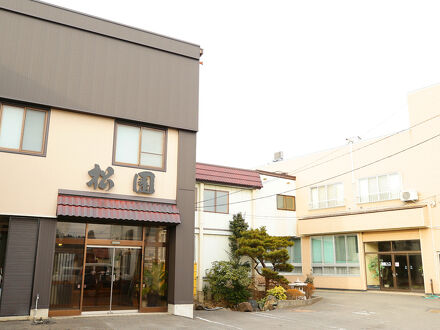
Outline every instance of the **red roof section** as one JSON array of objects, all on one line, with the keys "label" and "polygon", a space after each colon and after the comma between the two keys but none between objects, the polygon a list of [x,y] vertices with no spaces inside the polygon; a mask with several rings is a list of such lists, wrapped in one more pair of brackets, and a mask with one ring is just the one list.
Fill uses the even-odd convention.
[{"label": "red roof section", "polygon": [[180,224],[180,215],[176,205],[163,203],[138,201],[81,196],[77,196],[58,194],[57,215],[93,218],[109,219],[130,220]]},{"label": "red roof section", "polygon": [[206,164],[202,163],[196,163],[196,180],[205,182],[218,183],[229,185],[253,188],[259,189],[263,187],[260,177],[259,173],[255,170],[251,170],[235,168],[223,166]]}]

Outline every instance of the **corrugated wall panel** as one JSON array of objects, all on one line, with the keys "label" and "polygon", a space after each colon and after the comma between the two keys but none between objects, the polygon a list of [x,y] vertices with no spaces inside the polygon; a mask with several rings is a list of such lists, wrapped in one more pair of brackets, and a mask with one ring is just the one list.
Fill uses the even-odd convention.
[{"label": "corrugated wall panel", "polygon": [[144,46],[58,24],[0,9],[0,42],[3,51],[0,57],[0,97],[46,105],[53,107],[144,122],[196,131],[198,123],[198,100],[199,60],[158,50]]},{"label": "corrugated wall panel", "polygon": [[52,271],[55,247],[56,227],[57,222],[56,219],[40,219],[39,223],[38,238],[38,244],[35,267],[33,290],[31,302],[32,307],[34,310],[37,294],[39,296],[38,309],[48,309],[50,300],[50,292],[52,275]]},{"label": "corrugated wall panel", "polygon": [[38,220],[31,218],[19,218],[11,217],[9,224],[7,248],[5,262],[4,279],[0,309],[0,316],[29,315],[32,292],[34,269],[35,256],[37,243],[38,225]]}]

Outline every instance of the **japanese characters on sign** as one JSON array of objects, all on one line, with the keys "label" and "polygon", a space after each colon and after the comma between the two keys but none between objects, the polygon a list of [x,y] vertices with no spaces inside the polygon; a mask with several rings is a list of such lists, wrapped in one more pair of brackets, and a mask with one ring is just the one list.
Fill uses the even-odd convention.
[{"label": "japanese characters on sign", "polygon": [[[114,182],[110,178],[114,173],[113,167],[107,167],[106,171],[101,170],[100,165],[95,164],[93,169],[87,172],[91,178],[86,184],[96,190],[98,188],[102,190],[109,190],[114,187]],[[136,174],[133,179],[133,191],[137,193],[146,194],[153,194],[155,190],[154,191],[154,187],[155,175],[151,172],[147,171],[143,171]]]},{"label": "japanese characters on sign", "polygon": [[87,181],[87,186],[91,187],[93,185],[94,189],[97,189],[97,187],[102,190],[110,190],[114,185],[114,184],[113,180],[109,179],[114,173],[114,171],[112,167],[107,167],[106,171],[101,170],[100,166],[97,164],[95,164],[93,169],[87,172],[92,179],[88,182]]},{"label": "japanese characters on sign", "polygon": [[153,194],[154,192],[154,182],[155,176],[152,172],[146,171],[145,171],[135,174],[133,181],[133,191],[137,193],[149,194]]}]

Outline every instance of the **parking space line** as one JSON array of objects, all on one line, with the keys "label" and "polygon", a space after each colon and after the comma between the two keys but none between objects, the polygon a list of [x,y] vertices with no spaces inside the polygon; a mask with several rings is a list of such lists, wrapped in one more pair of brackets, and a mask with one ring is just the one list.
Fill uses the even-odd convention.
[{"label": "parking space line", "polygon": [[206,322],[212,323],[220,325],[231,328],[241,330],[243,329],[241,328],[230,325],[219,322],[214,321],[206,319],[199,317],[194,317],[196,318]]}]

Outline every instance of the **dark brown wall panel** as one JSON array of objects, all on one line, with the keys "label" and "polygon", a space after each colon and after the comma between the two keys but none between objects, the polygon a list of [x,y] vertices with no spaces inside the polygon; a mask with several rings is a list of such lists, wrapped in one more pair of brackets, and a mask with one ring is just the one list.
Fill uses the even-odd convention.
[{"label": "dark brown wall panel", "polygon": [[31,303],[32,309],[34,309],[37,296],[39,294],[38,309],[45,309],[49,308],[50,298],[50,293],[52,273],[53,262],[55,246],[56,229],[57,219],[40,219],[39,223],[38,238],[35,267],[33,283],[33,289]]},{"label": "dark brown wall panel", "polygon": [[52,107],[144,122],[195,131],[198,124],[198,102],[199,60],[103,35],[0,9],[0,43],[3,50],[0,59],[0,97],[45,105]]},{"label": "dark brown wall panel", "polygon": [[5,263],[4,279],[0,309],[0,316],[29,315],[32,291],[34,268],[35,255],[37,243],[38,229],[38,220],[31,218],[20,218],[10,217],[7,247]]},{"label": "dark brown wall panel", "polygon": [[195,199],[195,171],[196,149],[196,134],[191,132],[179,131],[178,169],[177,192],[177,204],[180,212],[181,220],[181,224],[177,225],[170,233],[170,252],[169,295],[169,303],[174,304],[189,304],[193,303],[194,249],[194,223],[195,211],[194,207]]}]

